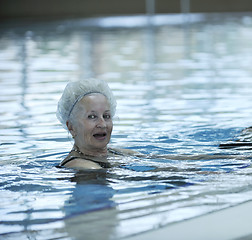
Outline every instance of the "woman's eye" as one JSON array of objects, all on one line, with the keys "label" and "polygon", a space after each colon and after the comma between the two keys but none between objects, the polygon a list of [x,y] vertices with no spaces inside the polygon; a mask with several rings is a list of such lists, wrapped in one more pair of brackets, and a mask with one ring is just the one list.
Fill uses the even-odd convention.
[{"label": "woman's eye", "polygon": [[104,115],[104,119],[110,119],[112,117],[108,114],[106,115]]},{"label": "woman's eye", "polygon": [[89,115],[88,118],[91,119],[95,119],[97,117],[94,115]]}]

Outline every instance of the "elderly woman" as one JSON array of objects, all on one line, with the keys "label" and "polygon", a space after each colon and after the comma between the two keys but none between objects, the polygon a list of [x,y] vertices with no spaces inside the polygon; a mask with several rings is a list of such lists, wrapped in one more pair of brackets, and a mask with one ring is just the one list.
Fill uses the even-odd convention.
[{"label": "elderly woman", "polygon": [[72,149],[68,155],[60,164],[59,166],[78,169],[97,169],[110,167],[110,163],[108,161],[108,157],[112,155],[123,155],[122,151],[114,150],[107,147],[110,140],[113,127],[113,116],[115,115],[116,107],[116,101],[111,90],[105,81],[94,79],[89,79],[68,83],[58,103],[57,116],[64,128],[68,129],[74,140],[74,144]]},{"label": "elderly woman", "polygon": [[[125,149],[113,149],[106,147],[110,141],[113,125],[113,116],[115,115],[116,107],[116,101],[111,90],[105,81],[94,79],[88,79],[69,83],[66,87],[58,103],[57,116],[64,128],[68,129],[74,140],[74,144],[72,149],[66,158],[60,163],[59,167],[65,167],[77,169],[98,169],[110,167],[110,159],[119,160],[126,155],[142,156],[144,155]],[[193,160],[200,159],[215,159],[228,158],[236,158],[236,156],[216,155],[192,155],[188,156],[184,155],[174,156],[171,155],[167,156],[162,155],[158,156],[151,155],[146,157],[164,158],[180,160],[189,159]],[[231,144],[236,146],[242,145],[250,146],[248,143],[240,142],[236,142]],[[221,144],[220,148],[230,148],[230,144]]]}]

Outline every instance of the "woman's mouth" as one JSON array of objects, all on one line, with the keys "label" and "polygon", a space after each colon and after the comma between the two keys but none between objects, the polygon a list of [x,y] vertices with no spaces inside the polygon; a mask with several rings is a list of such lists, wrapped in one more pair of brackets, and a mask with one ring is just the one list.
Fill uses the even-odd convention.
[{"label": "woman's mouth", "polygon": [[106,139],[107,133],[97,133],[93,135],[95,139],[99,140],[103,140]]}]

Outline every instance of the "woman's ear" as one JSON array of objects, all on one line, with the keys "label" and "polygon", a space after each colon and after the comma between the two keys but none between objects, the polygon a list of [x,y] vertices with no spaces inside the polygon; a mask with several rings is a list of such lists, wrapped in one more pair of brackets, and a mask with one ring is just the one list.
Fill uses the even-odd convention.
[{"label": "woman's ear", "polygon": [[75,135],[76,136],[73,126],[73,125],[68,119],[66,123],[68,129],[74,139]]}]

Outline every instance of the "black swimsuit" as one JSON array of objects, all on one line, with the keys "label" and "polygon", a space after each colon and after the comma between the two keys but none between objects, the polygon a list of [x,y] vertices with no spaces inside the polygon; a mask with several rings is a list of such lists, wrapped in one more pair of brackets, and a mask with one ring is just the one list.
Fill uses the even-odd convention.
[{"label": "black swimsuit", "polygon": [[[62,168],[60,167],[64,167],[65,164],[75,159],[79,158],[90,161],[94,162],[98,164],[103,168],[109,168],[111,167],[110,163],[106,162],[103,162],[92,159],[82,154],[78,153],[73,150],[69,153],[69,155],[56,167]],[[123,154],[115,150],[109,148],[108,151],[113,154],[119,155],[123,155]]]},{"label": "black swimsuit", "polygon": [[89,159],[81,157],[73,156],[70,157],[62,161],[58,167],[64,167],[65,164],[73,160],[78,158],[82,158],[84,160],[86,160],[94,162],[98,164],[103,168],[110,168],[110,164],[107,162],[102,162],[96,161],[92,159]]}]

